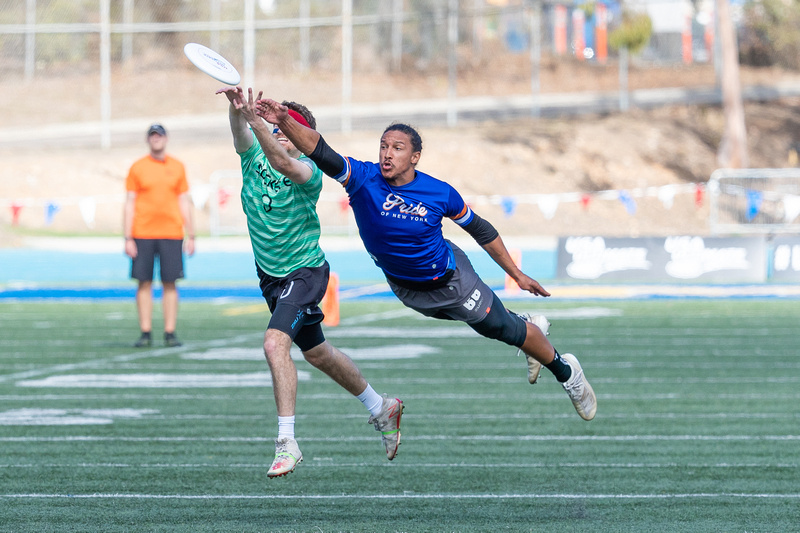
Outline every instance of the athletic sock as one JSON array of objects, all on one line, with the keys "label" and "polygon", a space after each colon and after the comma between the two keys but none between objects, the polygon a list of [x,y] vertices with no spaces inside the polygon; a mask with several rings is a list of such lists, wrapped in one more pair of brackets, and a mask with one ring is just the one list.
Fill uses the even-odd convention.
[{"label": "athletic sock", "polygon": [[377,416],[381,411],[383,400],[382,396],[380,395],[368,384],[365,390],[360,394],[357,397],[373,416]]},{"label": "athletic sock", "polygon": [[288,438],[295,439],[295,416],[278,416],[278,439]]},{"label": "athletic sock", "polygon": [[558,352],[554,348],[554,358],[552,362],[544,365],[547,369],[551,371],[556,378],[558,382],[563,383],[569,380],[572,374],[572,370],[568,363],[563,360]]}]

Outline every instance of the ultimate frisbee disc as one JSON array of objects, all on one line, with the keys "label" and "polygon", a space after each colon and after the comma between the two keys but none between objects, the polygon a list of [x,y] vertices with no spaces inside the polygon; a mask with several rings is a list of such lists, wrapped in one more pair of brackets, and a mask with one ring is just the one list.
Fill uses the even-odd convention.
[{"label": "ultimate frisbee disc", "polygon": [[241,80],[241,76],[233,65],[218,53],[209,48],[197,43],[187,43],[184,48],[184,52],[187,58],[199,69],[213,78],[225,84],[233,86],[239,84]]}]

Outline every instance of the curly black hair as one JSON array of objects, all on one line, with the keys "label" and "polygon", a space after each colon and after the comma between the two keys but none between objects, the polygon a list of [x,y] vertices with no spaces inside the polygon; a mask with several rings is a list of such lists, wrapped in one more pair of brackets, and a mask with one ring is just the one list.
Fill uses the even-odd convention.
[{"label": "curly black hair", "polygon": [[393,123],[384,130],[383,135],[390,131],[399,131],[408,135],[410,139],[413,151],[422,153],[422,141],[421,137],[415,128],[407,124],[401,123]]}]

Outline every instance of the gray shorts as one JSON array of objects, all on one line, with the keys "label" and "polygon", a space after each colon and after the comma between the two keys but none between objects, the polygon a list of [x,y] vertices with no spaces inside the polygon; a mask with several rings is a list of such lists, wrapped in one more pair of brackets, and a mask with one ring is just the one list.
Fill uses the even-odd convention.
[{"label": "gray shorts", "polygon": [[489,312],[494,300],[494,293],[478,276],[465,253],[452,242],[448,241],[454,252],[456,265],[455,271],[452,277],[446,285],[438,289],[420,291],[401,287],[387,280],[391,289],[404,305],[426,316],[435,318],[461,321],[470,324],[475,324],[484,320]]},{"label": "gray shorts", "polygon": [[160,267],[160,278],[163,283],[172,283],[184,277],[183,254],[183,239],[143,239],[135,238],[138,252],[137,257],[131,260],[131,278],[140,281],[153,281],[156,258]]}]

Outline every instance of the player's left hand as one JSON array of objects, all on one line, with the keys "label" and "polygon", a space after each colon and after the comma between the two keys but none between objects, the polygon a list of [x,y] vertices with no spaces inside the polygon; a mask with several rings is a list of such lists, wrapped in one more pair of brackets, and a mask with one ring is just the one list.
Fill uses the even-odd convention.
[{"label": "player's left hand", "polygon": [[272,124],[279,124],[288,117],[288,107],[283,105],[272,99],[262,99],[260,93],[258,98],[255,103],[257,114],[263,119]]},{"label": "player's left hand", "polygon": [[520,280],[516,280],[518,285],[521,289],[531,293],[535,295],[545,297],[549,297],[551,294],[546,290],[535,280],[525,275],[523,275]]}]

